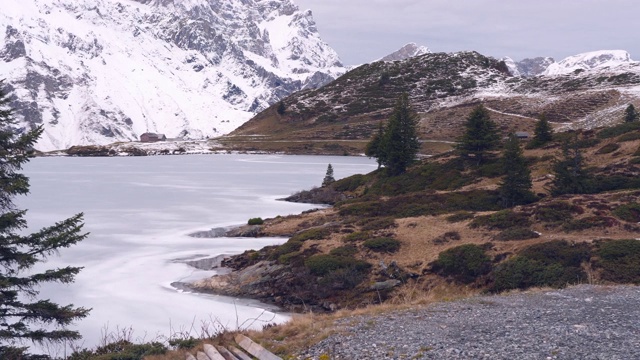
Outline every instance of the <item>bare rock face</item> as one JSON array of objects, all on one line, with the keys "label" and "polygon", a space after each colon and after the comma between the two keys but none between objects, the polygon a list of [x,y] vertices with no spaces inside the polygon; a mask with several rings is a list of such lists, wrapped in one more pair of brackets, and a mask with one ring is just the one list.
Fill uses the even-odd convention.
[{"label": "bare rock face", "polygon": [[113,0],[7,0],[0,15],[0,53],[0,68],[8,90],[14,93],[13,105],[23,128],[44,125],[45,133],[35,148],[46,150],[67,148],[73,145],[100,145],[117,141],[135,140],[144,132],[165,133],[169,138],[185,134],[190,138],[203,138],[225,134],[267,107],[295,91],[322,86],[343,73],[344,69],[336,53],[320,38],[311,12],[302,12],[289,0],[260,1],[256,0],[138,0],[125,2]]}]

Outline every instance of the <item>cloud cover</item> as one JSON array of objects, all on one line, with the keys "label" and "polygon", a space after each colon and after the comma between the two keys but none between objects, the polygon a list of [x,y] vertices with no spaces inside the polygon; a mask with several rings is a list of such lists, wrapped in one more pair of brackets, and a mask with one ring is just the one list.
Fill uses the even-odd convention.
[{"label": "cloud cover", "polygon": [[640,56],[640,43],[638,38],[640,31],[640,20],[636,19],[640,11],[640,3],[636,0],[541,0],[535,1],[493,0],[293,0],[302,9],[311,9],[322,37],[339,53],[343,62],[348,65],[364,63],[383,57],[409,42],[427,46],[437,52],[472,50],[495,57],[509,56],[517,60],[529,57],[551,56],[559,60],[567,56],[589,51],[605,49],[620,49],[629,51],[634,59]]}]

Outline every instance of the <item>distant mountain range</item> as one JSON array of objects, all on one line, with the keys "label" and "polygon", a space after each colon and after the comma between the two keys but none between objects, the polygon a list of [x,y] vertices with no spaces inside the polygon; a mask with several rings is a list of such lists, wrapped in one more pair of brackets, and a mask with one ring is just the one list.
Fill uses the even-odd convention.
[{"label": "distant mountain range", "polygon": [[[324,100],[322,118],[365,117],[370,113],[387,109],[395,92],[377,93],[403,79],[405,90],[411,91],[417,108],[426,112],[483,97],[524,95],[523,90],[540,95],[544,89],[535,86],[555,86],[569,81],[565,77],[575,77],[572,83],[591,84],[596,71],[608,78],[618,76],[624,87],[637,76],[638,65],[625,51],[601,51],[578,55],[556,62],[550,58],[527,59],[516,62],[509,58],[497,60],[476,53],[434,54],[426,47],[411,43],[373,63],[348,71],[334,50],[321,39],[310,11],[303,12],[290,0],[186,0],[6,0],[0,13],[0,30],[4,29],[4,38],[0,37],[0,79],[6,79],[7,90],[14,94],[13,105],[21,122],[20,129],[43,125],[46,131],[36,147],[41,150],[61,149],[83,144],[104,144],[138,139],[145,132],[163,133],[170,138],[200,139],[227,134],[272,105],[296,92],[303,91],[286,100],[296,110],[304,106],[295,99],[309,99],[305,108],[314,108],[316,100],[332,94],[332,101]],[[358,95],[330,93],[348,79],[358,79],[365,71],[382,78],[370,80],[372,88]],[[612,89],[622,86],[606,82],[594,84],[598,90],[606,84]],[[438,66],[445,60],[451,68],[443,69]],[[588,86],[575,85],[587,91],[596,89]],[[314,91],[330,82],[326,90]],[[301,111],[301,119],[312,120]],[[330,83],[347,72],[342,79]]]}]

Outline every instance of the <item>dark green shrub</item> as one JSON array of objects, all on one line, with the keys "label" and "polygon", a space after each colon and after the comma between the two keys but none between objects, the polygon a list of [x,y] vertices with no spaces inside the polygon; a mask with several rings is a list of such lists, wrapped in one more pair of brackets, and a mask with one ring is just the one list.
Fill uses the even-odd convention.
[{"label": "dark green shrub", "polygon": [[640,284],[640,241],[630,239],[628,240],[613,240],[600,243],[598,246],[597,254],[601,259],[595,264],[602,269],[602,279],[620,283],[629,283]]},{"label": "dark green shrub", "polygon": [[597,151],[596,154],[608,154],[613,152],[619,149],[620,147],[620,145],[616,143],[611,143],[604,146]]},{"label": "dark green shrub", "polygon": [[474,217],[474,214],[470,212],[465,211],[462,211],[455,213],[447,217],[446,218],[447,221],[451,223],[455,223],[475,218]]},{"label": "dark green shrub", "polygon": [[461,238],[460,234],[456,231],[448,231],[442,235],[435,238],[432,241],[434,244],[439,245],[447,243],[451,241],[456,241],[461,240]]},{"label": "dark green shrub", "polygon": [[625,204],[620,206],[613,211],[614,215],[622,220],[629,222],[640,222],[640,203],[631,203]]},{"label": "dark green shrub", "polygon": [[298,241],[302,242],[310,240],[319,240],[323,239],[327,237],[331,234],[331,230],[323,227],[324,228],[314,228],[307,230],[301,232],[294,235],[289,241]]},{"label": "dark green shrub", "polygon": [[540,206],[535,209],[535,218],[537,221],[549,223],[559,223],[567,221],[573,218],[573,214],[581,214],[585,211],[581,207],[565,202],[561,201],[557,201],[551,203]]},{"label": "dark green shrub", "polygon": [[574,220],[564,224],[562,229],[567,232],[574,231],[580,231],[593,228],[605,228],[614,226],[620,224],[614,218],[602,216],[591,216],[583,218]]},{"label": "dark green shrub", "polygon": [[581,264],[590,258],[590,247],[586,244],[571,244],[565,241],[553,241],[546,243],[538,244],[528,247],[518,255],[496,266],[493,272],[493,283],[490,291],[498,292],[513,289],[524,289],[534,286],[542,286],[563,287],[569,284],[583,282],[587,276],[581,268]]},{"label": "dark green shrub", "polygon": [[399,241],[395,239],[386,237],[377,238],[366,240],[363,244],[363,246],[375,252],[383,252],[392,253],[398,251],[401,245]]},{"label": "dark green shrub", "polygon": [[624,123],[614,126],[606,128],[600,131],[597,135],[599,138],[603,139],[615,137],[632,131],[640,129],[640,122],[633,122],[629,123]]},{"label": "dark green shrub", "polygon": [[92,351],[87,349],[75,352],[67,360],[142,360],[144,357],[154,355],[163,355],[169,350],[161,343],[155,342],[140,344],[134,344],[126,340],[123,340],[101,346]]},{"label": "dark green shrub", "polygon": [[506,229],[516,227],[527,227],[531,225],[531,222],[526,214],[518,213],[511,210],[502,210],[490,215],[479,216],[474,218],[470,225],[473,228],[483,227],[490,229]]},{"label": "dark green shrub", "polygon": [[633,141],[640,139],[640,132],[633,132],[625,134],[624,134],[618,137],[616,140],[620,142]]},{"label": "dark green shrub", "polygon": [[186,338],[170,339],[168,342],[171,347],[175,349],[191,349],[197,346],[202,340],[197,338],[189,337],[190,338]]},{"label": "dark green shrub", "polygon": [[296,252],[300,250],[303,245],[304,244],[300,241],[295,240],[294,241],[292,237],[290,240],[283,244],[275,248],[270,255],[269,259],[273,260],[277,260],[283,255]]},{"label": "dark green shrub", "polygon": [[484,250],[480,246],[473,244],[466,244],[446,250],[440,253],[433,265],[434,270],[445,276],[452,276],[458,281],[464,283],[471,283],[480,276],[491,272],[491,259],[486,255]]},{"label": "dark green shrub", "polygon": [[629,164],[640,164],[640,157],[637,156],[639,155],[634,155],[637,157],[634,157],[629,160]]},{"label": "dark green shrub", "polygon": [[387,229],[389,228],[396,227],[395,219],[391,217],[383,217],[379,218],[367,218],[359,221],[357,224],[361,226],[362,230],[372,230],[370,231],[377,230]]},{"label": "dark green shrub", "polygon": [[277,259],[278,263],[284,265],[289,265],[293,263],[295,261],[299,259],[301,260],[302,259],[301,252],[294,252],[286,253],[282,255],[280,255]]},{"label": "dark green shrub", "polygon": [[371,233],[367,231],[363,231],[365,232],[355,232],[348,235],[344,238],[345,243],[346,242],[357,242],[364,241],[370,238],[371,237]]},{"label": "dark green shrub", "polygon": [[540,235],[528,228],[514,227],[516,228],[510,228],[504,230],[496,236],[497,240],[505,241],[518,240],[525,240],[529,239],[538,238]]},{"label": "dark green shrub", "polygon": [[358,250],[356,246],[352,245],[346,245],[331,250],[329,254],[334,256],[351,257],[356,254],[357,254]]},{"label": "dark green shrub", "polygon": [[320,255],[314,255],[305,260],[305,266],[309,269],[311,274],[319,276],[324,276],[336,270],[341,269],[353,268],[357,271],[367,271],[371,266],[369,263],[351,258],[349,258],[331,255],[322,254]]},{"label": "dark green shrub", "polygon": [[368,178],[364,175],[358,175],[354,175],[340,180],[335,181],[332,185],[333,189],[341,192],[350,191],[354,191],[360,187],[366,184]]},{"label": "dark green shrub", "polygon": [[556,240],[533,245],[528,247],[521,251],[520,255],[546,264],[558,263],[564,267],[580,267],[582,263],[590,258],[591,252],[589,245],[585,243],[570,243],[564,240]]},{"label": "dark green shrub", "polygon": [[256,218],[252,218],[248,220],[248,225],[260,225],[264,224],[264,222],[262,218],[258,217]]}]

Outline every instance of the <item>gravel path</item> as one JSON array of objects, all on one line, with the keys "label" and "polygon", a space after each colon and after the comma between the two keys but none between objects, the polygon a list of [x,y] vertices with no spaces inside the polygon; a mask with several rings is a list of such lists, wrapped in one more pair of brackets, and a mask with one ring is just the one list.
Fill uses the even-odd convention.
[{"label": "gravel path", "polygon": [[345,335],[333,335],[303,354],[300,359],[316,359],[323,354],[330,355],[331,360],[398,359],[600,359],[606,360],[625,359],[640,359],[640,287],[628,286],[603,286],[581,285],[561,290],[524,293],[500,296],[484,296],[453,302],[436,304],[414,309],[378,315],[352,317],[340,321],[340,326],[344,327]]}]

